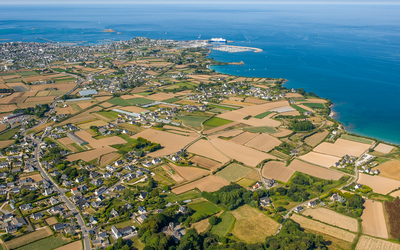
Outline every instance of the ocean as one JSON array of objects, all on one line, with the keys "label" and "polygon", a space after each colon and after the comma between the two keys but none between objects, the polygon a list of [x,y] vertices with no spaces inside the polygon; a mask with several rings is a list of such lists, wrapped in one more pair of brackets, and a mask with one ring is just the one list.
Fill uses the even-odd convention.
[{"label": "ocean", "polygon": [[[344,125],[347,131],[379,139],[400,145],[400,5],[226,5],[86,5],[64,6],[51,5],[23,6],[0,6],[0,39],[11,39],[0,41],[34,41],[38,42],[55,41],[80,41],[84,44],[95,44],[112,41],[125,40],[140,36],[158,39],[190,40],[200,38],[222,37],[234,41],[233,45],[240,45],[260,48],[264,51],[258,53],[250,52],[232,53],[213,51],[209,57],[225,62],[234,61],[244,61],[244,65],[212,66],[217,72],[246,76],[287,78],[288,82],[284,85],[289,88],[303,88],[307,91],[332,100],[336,119]],[[121,33],[103,33],[103,29],[111,29]]]}]

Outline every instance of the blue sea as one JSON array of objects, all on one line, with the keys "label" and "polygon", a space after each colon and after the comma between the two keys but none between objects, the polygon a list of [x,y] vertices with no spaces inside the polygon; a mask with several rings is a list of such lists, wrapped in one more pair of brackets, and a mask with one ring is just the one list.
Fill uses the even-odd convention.
[{"label": "blue sea", "polygon": [[[51,5],[25,6],[0,6],[0,39],[11,39],[7,41],[32,41],[43,42],[47,39],[53,41],[81,41],[86,44],[129,39],[138,36],[145,36],[150,38],[184,40],[202,38],[221,37],[234,41],[234,45],[240,45],[260,48],[264,51],[260,53],[247,52],[233,53],[214,51],[209,56],[221,61],[244,61],[245,65],[213,66],[216,71],[235,75],[285,78],[289,81],[284,85],[289,88],[301,88],[332,100],[334,104],[333,111],[337,113],[336,117],[345,127],[347,131],[400,144],[400,6],[391,5],[226,5],[90,5],[62,6]],[[105,29],[113,29],[122,34],[101,32]]]}]

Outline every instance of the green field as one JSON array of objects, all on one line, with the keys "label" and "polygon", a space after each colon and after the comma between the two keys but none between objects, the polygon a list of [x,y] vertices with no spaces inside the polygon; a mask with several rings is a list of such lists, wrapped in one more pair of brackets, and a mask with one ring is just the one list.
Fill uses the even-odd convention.
[{"label": "green field", "polygon": [[161,102],[171,103],[181,100],[180,98],[172,98],[164,100]]},{"label": "green field", "polygon": [[63,94],[67,93],[67,91],[55,90],[56,91],[51,91],[49,95],[52,96],[58,96],[56,95],[60,96],[65,95]]},{"label": "green field", "polygon": [[225,113],[230,111],[225,109],[219,108],[214,108],[209,110],[209,111],[213,113],[217,113],[220,114]]},{"label": "green field", "polygon": [[106,117],[110,119],[116,120],[117,119],[119,114],[117,112],[111,111],[102,111],[97,113],[99,114]]},{"label": "green field", "polygon": [[19,75],[22,76],[27,76],[36,75],[38,74],[34,71],[26,71],[22,72],[18,72]]},{"label": "green field", "polygon": [[325,109],[326,108],[324,104],[322,103],[303,103],[303,105],[304,105],[311,108]]},{"label": "green field", "polygon": [[55,79],[51,78],[53,79],[55,83],[59,83],[71,81],[75,81],[77,79],[73,77],[68,77],[66,78],[59,78]]},{"label": "green field", "polygon": [[266,111],[268,112],[264,112],[255,116],[254,117],[254,118],[261,119],[267,116],[273,112],[269,111]]},{"label": "green field", "polygon": [[216,173],[216,175],[230,182],[235,181],[245,176],[254,170],[236,163],[232,163],[220,171]]},{"label": "green field", "polygon": [[50,249],[54,249],[62,246],[70,242],[70,240],[66,239],[62,236],[58,235],[60,236],[52,236],[39,240],[27,245],[18,248],[15,250],[35,250]]},{"label": "green field", "polygon": [[305,109],[293,104],[292,106],[291,104],[291,107],[297,110],[297,111],[301,113],[307,112],[309,111]]},{"label": "green field", "polygon": [[222,220],[217,224],[212,227],[211,232],[212,233],[217,235],[221,237],[224,237],[228,232],[234,222],[234,218],[229,212],[225,212],[220,215],[220,217],[218,217]]},{"label": "green field", "polygon": [[375,141],[366,138],[358,137],[346,134],[343,134],[341,137],[341,139],[344,139],[356,142],[368,144],[371,144]]},{"label": "green field", "polygon": [[154,94],[156,92],[140,92],[142,93],[137,93],[138,95],[147,96]]},{"label": "green field", "polygon": [[0,140],[8,140],[12,138],[15,134],[16,133],[19,131],[19,128],[16,128],[12,129],[0,135]]},{"label": "green field", "polygon": [[65,69],[57,68],[52,68],[53,71],[61,73],[61,72],[65,72]]},{"label": "green field", "polygon": [[109,102],[109,103],[121,106],[132,106],[132,104],[131,104],[125,100],[119,97],[115,97],[117,98],[113,98],[107,101]]},{"label": "green field", "polygon": [[284,160],[289,160],[291,157],[290,156],[283,153],[279,151],[275,150],[273,150],[273,151],[268,154],[270,154]]},{"label": "green field", "polygon": [[15,75],[15,73],[0,73],[0,77],[3,76],[8,76]]},{"label": "green field", "polygon": [[212,104],[208,106],[210,107],[222,109],[229,110],[229,111],[238,109],[236,108],[224,106]]},{"label": "green field", "polygon": [[164,199],[168,202],[182,201],[191,199],[200,198],[201,196],[200,192],[192,190],[187,192],[177,195],[171,192],[171,193],[165,195]]},{"label": "green field", "polygon": [[198,217],[204,214],[211,216],[212,215],[220,211],[221,211],[221,209],[212,203],[207,201],[200,201],[202,202],[192,203],[194,204],[190,204],[187,206],[191,208],[196,212],[191,216],[194,218]]},{"label": "green field", "polygon": [[156,101],[144,98],[132,98],[134,99],[130,99],[124,100],[127,102],[131,104],[132,105],[136,105],[140,104],[142,105],[152,103]]},{"label": "green field", "polygon": [[244,178],[242,179],[236,183],[245,188],[248,187],[252,186],[257,182],[254,180],[252,180]]},{"label": "green field", "polygon": [[82,152],[86,150],[85,149],[81,147],[81,146],[76,143],[71,143],[70,145],[74,147],[74,148],[78,150],[78,152]]},{"label": "green field", "polygon": [[252,127],[244,128],[244,130],[252,133],[266,133],[271,134],[279,132],[279,130],[275,129],[277,128],[267,126],[263,126],[259,127]]},{"label": "green field", "polygon": [[130,218],[130,220],[122,222],[120,222],[116,224],[107,224],[104,228],[104,229],[109,231],[113,225],[119,229],[122,228],[130,226],[133,226],[134,224],[134,223]]},{"label": "green field", "polygon": [[232,122],[233,121],[217,117],[214,117],[210,119],[205,122],[204,125],[212,127],[216,127],[228,124]]},{"label": "green field", "polygon": [[208,116],[180,116],[176,117],[178,118],[182,121],[184,125],[193,127],[198,128],[200,129],[203,122],[209,118]]}]

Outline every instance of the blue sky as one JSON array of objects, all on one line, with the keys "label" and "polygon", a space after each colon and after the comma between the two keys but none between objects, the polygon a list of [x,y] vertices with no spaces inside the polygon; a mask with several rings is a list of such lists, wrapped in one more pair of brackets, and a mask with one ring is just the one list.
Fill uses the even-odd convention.
[{"label": "blue sky", "polygon": [[14,1],[6,0],[0,0],[0,5],[11,5],[42,4],[377,4],[381,5],[388,4],[400,4],[400,0],[333,0],[246,0],[179,0],[111,0],[113,1],[107,0],[12,0]]}]

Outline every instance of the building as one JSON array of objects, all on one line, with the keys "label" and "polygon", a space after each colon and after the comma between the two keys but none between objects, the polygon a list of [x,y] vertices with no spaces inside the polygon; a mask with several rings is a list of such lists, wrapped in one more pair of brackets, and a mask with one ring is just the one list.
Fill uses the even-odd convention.
[{"label": "building", "polygon": [[73,133],[71,132],[66,133],[66,135],[72,140],[82,146],[85,145],[89,144],[88,143],[77,136]]},{"label": "building", "polygon": [[270,206],[270,201],[269,197],[265,196],[267,197],[264,197],[260,198],[260,205],[263,206]]},{"label": "building", "polygon": [[99,93],[95,90],[88,89],[90,90],[83,90],[79,91],[79,95],[85,97],[83,96],[96,95]]}]

